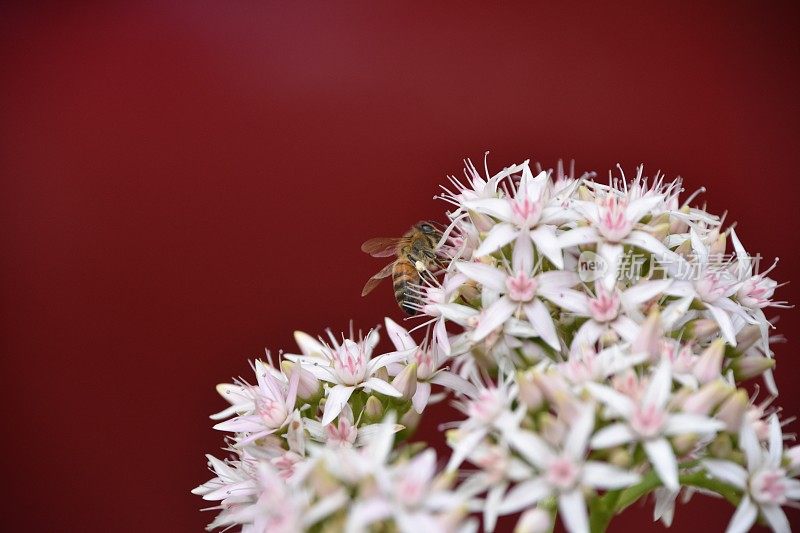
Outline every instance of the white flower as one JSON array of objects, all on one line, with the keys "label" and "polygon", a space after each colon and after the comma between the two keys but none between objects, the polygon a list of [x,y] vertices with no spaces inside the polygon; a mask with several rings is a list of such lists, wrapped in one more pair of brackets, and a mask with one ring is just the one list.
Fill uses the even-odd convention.
[{"label": "white flower", "polygon": [[460,423],[457,429],[448,433],[448,442],[453,450],[447,466],[447,470],[454,470],[476,449],[490,431],[503,426],[507,418],[511,416],[510,407],[517,396],[517,386],[513,381],[505,380],[501,374],[498,378],[497,386],[478,383],[474,393],[468,398],[453,403],[459,410],[468,415],[468,419]]},{"label": "white flower", "polygon": [[581,214],[591,224],[587,226],[579,226],[558,236],[558,244],[561,249],[594,243],[598,244],[597,253],[604,259],[605,269],[601,280],[607,289],[613,287],[617,281],[618,269],[623,252],[623,245],[630,245],[647,251],[655,255],[660,260],[672,258],[675,254],[667,249],[661,241],[643,229],[635,229],[637,223],[655,207],[665,201],[661,194],[652,194],[634,199],[612,190],[603,197],[598,197],[595,202],[580,200],[573,201],[573,208]]},{"label": "white flower", "polygon": [[[237,401],[233,406],[237,410],[241,409],[244,413],[230,420],[214,425],[215,429],[243,434],[236,438],[237,446],[243,446],[275,432],[287,424],[295,408],[300,372],[294,372],[288,386],[274,375],[274,369],[260,361],[255,361],[255,369],[258,383],[257,387],[244,387],[228,386],[222,389],[223,394],[232,393]],[[250,397],[248,401],[239,402],[239,400]]]},{"label": "white flower", "polygon": [[783,452],[783,436],[777,415],[772,415],[769,422],[769,446],[767,450],[761,447],[752,425],[748,423],[742,424],[739,435],[739,445],[745,453],[746,461],[746,469],[733,462],[713,459],[702,461],[711,476],[731,485],[745,493],[727,528],[727,533],[743,533],[751,528],[760,512],[773,531],[780,533],[787,533],[791,530],[788,520],[780,506],[800,499],[800,481],[790,477],[782,466]]},{"label": "white flower", "polygon": [[521,511],[552,495],[557,496],[560,515],[567,529],[573,533],[589,532],[589,526],[583,487],[603,489],[620,489],[637,483],[640,479],[639,475],[602,462],[587,459],[589,439],[594,427],[595,410],[593,405],[582,405],[564,439],[560,450],[555,450],[536,434],[516,427],[506,428],[502,436],[517,453],[530,463],[538,475],[515,486],[498,503],[496,512],[502,515]]},{"label": "white flower", "polygon": [[695,230],[690,229],[690,238],[693,254],[691,263],[677,256],[672,266],[679,271],[675,274],[679,277],[666,292],[675,296],[697,298],[709,313],[711,318],[716,321],[727,343],[735,347],[737,343],[736,338],[737,330],[731,316],[746,317],[741,306],[731,300],[730,296],[736,292],[737,284],[733,274],[727,269],[728,265],[720,264],[708,245],[706,245]]},{"label": "white flower", "polygon": [[303,363],[305,368],[319,379],[334,385],[326,389],[326,399],[322,423],[323,427],[333,421],[340,413],[354,391],[360,388],[371,390],[394,398],[402,395],[387,382],[373,375],[379,370],[392,363],[404,360],[411,351],[393,352],[372,358],[372,352],[379,339],[377,330],[371,330],[365,338],[358,341],[344,339],[341,344],[329,333],[332,346],[321,344],[321,356],[314,355],[310,356],[287,354],[286,358],[292,361]]},{"label": "white flower", "polygon": [[493,217],[500,221],[489,232],[475,253],[475,257],[481,257],[492,253],[522,235],[535,243],[538,250],[543,254],[558,268],[563,268],[563,257],[555,233],[553,223],[559,221],[565,212],[560,205],[548,205],[548,197],[550,181],[546,172],[541,172],[534,178],[527,161],[509,169],[509,173],[522,172],[519,187],[513,198],[488,198],[463,201],[464,207]]},{"label": "white flower", "polygon": [[[398,352],[409,353],[408,359],[404,362],[408,365],[415,364],[417,384],[412,400],[412,405],[417,413],[422,413],[428,403],[431,393],[431,385],[436,384],[461,394],[475,394],[475,386],[454,373],[439,367],[448,359],[439,351],[438,344],[418,346],[406,329],[387,317],[385,319],[387,334]],[[399,375],[403,366],[396,363],[388,366],[390,375]]]},{"label": "white flower", "polygon": [[670,362],[664,358],[655,372],[639,403],[609,387],[591,382],[586,384],[589,391],[612,411],[612,416],[622,418],[625,422],[616,422],[598,431],[591,440],[592,447],[598,449],[608,448],[634,441],[641,442],[646,454],[659,477],[667,488],[674,491],[679,489],[677,460],[667,436],[689,433],[694,433],[703,435],[712,434],[724,428],[723,422],[699,415],[684,413],[669,413],[665,405],[670,398],[672,386],[672,376]]},{"label": "white flower", "polygon": [[609,329],[613,330],[629,343],[635,340],[639,332],[639,326],[632,317],[641,318],[639,307],[643,304],[664,293],[673,280],[665,280],[643,281],[623,291],[619,291],[615,288],[608,290],[601,283],[595,286],[596,295],[591,298],[583,292],[566,289],[555,294],[552,299],[561,307],[579,316],[589,318],[578,330],[572,342],[572,349],[590,347]]},{"label": "white flower", "polygon": [[[322,442],[331,447],[358,447],[363,446],[375,438],[376,433],[382,430],[381,424],[370,424],[358,426],[354,419],[351,407],[346,403],[336,423],[323,426],[319,421],[308,418],[304,419],[304,425],[311,438],[318,442]],[[401,431],[405,427],[399,424],[394,424],[393,428],[395,433]]]},{"label": "white flower", "polygon": [[457,493],[437,488],[433,482],[436,464],[436,454],[434,450],[427,449],[406,462],[376,472],[378,493],[374,496],[356,503],[349,515],[346,531],[350,533],[365,531],[367,526],[376,522],[392,519],[401,533],[442,532],[452,531],[447,526],[447,514],[457,510],[462,504],[464,498]]},{"label": "white flower", "polygon": [[574,272],[560,271],[553,271],[534,274],[533,253],[530,240],[520,237],[516,242],[513,254],[511,271],[501,270],[485,264],[478,263],[456,262],[456,268],[468,277],[482,284],[484,288],[503,295],[484,311],[473,334],[473,340],[478,341],[484,338],[516,313],[523,312],[532,326],[546,343],[557,351],[560,347],[560,342],[550,313],[540,297],[556,299],[559,291],[578,283],[578,278]]}]

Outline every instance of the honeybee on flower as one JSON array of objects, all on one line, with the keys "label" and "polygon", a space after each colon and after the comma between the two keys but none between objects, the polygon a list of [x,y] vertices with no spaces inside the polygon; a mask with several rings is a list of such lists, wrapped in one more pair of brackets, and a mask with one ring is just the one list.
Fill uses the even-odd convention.
[{"label": "honeybee on flower", "polygon": [[[484,531],[493,531],[500,516],[518,515],[515,532],[548,532],[558,520],[571,533],[604,531],[615,517],[637,500],[655,495],[654,517],[668,526],[684,499],[716,494],[737,505],[727,531],[746,531],[759,519],[778,532],[790,531],[788,514],[800,502],[800,447],[786,447],[783,426],[791,422],[776,405],[775,364],[772,310],[789,307],[775,296],[781,284],[772,278],[777,262],[763,272],[725,219],[694,204],[702,189],[684,198],[682,181],[646,177],[642,166],[629,181],[623,173],[600,182],[592,171],[577,175],[573,165],[546,170],[525,160],[491,175],[486,159],[481,172],[468,160],[463,179],[450,178],[439,197],[448,204],[446,228],[431,228],[421,267],[407,282],[398,301],[414,315],[408,326],[385,318],[385,333],[394,351],[380,351],[378,328],[363,335],[315,337],[297,331],[298,354],[285,353],[278,365],[256,361],[256,385],[240,380],[217,388],[230,405],[212,417],[228,435],[230,458],[208,458],[214,478],[194,490],[220,512],[209,528],[240,526],[246,532],[321,530],[326,531],[475,532],[481,518]],[[409,439],[428,406],[449,398],[457,414],[440,427],[452,452],[447,458]],[[747,386],[754,378],[763,378],[769,395],[757,398]],[[371,284],[392,273],[388,266]]]}]

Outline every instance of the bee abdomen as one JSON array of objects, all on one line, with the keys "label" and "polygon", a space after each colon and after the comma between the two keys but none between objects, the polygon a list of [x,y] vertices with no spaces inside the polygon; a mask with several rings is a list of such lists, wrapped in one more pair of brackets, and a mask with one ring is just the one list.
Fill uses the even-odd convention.
[{"label": "bee abdomen", "polygon": [[417,283],[419,279],[419,275],[414,265],[407,261],[398,261],[393,270],[393,286],[396,300],[398,304],[405,313],[409,315],[415,315],[418,311],[418,298],[411,290],[413,285]]}]

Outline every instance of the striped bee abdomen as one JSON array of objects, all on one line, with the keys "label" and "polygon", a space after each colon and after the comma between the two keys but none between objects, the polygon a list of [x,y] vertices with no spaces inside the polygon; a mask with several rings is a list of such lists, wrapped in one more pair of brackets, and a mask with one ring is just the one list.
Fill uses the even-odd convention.
[{"label": "striped bee abdomen", "polygon": [[417,314],[419,302],[417,297],[413,290],[413,286],[419,282],[419,274],[414,264],[407,260],[397,260],[394,264],[392,273],[394,293],[397,303],[405,313],[412,316]]}]

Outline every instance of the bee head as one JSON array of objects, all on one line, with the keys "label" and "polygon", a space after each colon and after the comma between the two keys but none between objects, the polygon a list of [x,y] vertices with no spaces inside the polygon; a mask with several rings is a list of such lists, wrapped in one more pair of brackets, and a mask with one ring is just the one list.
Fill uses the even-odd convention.
[{"label": "bee head", "polygon": [[421,221],[416,224],[417,228],[424,233],[430,235],[441,235],[441,233],[431,222],[425,221]]}]

